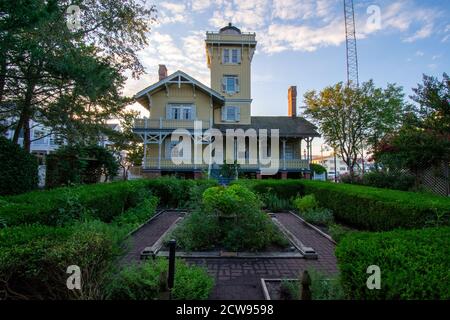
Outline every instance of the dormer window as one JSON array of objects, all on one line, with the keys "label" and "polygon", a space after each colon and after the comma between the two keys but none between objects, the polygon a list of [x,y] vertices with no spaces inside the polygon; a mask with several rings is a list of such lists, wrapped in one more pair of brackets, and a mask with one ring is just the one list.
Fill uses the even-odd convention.
[{"label": "dormer window", "polygon": [[223,64],[240,64],[241,62],[241,56],[240,49],[234,49],[224,48],[223,51]]}]

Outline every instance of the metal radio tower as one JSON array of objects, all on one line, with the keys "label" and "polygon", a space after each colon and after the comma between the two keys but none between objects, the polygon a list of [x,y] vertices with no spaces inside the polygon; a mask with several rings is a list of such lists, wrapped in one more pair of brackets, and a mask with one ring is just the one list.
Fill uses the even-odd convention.
[{"label": "metal radio tower", "polygon": [[355,20],[353,0],[344,0],[345,27],[346,40],[347,58],[347,82],[348,86],[359,86],[358,63],[357,53],[356,38],[356,33]]}]

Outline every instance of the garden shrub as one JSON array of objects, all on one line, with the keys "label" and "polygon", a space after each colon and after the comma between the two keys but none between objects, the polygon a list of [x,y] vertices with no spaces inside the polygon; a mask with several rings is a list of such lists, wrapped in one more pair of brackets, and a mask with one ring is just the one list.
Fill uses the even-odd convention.
[{"label": "garden shrub", "polygon": [[313,269],[309,269],[308,271],[311,278],[311,291],[313,300],[341,300],[345,299],[345,294],[339,276],[334,275],[332,276],[326,274],[322,272],[317,271]]},{"label": "garden shrub", "polygon": [[[104,276],[110,268],[113,259],[119,252],[118,242],[122,239],[120,235],[120,230],[114,230],[100,221],[92,221],[65,227],[52,227],[39,225],[11,227],[0,229],[0,299],[100,299]],[[71,265],[77,265],[81,268],[83,283],[82,290],[68,290],[66,286],[67,267]]]},{"label": "garden shrub", "polygon": [[292,209],[293,208],[292,199],[286,199],[280,198],[276,195],[271,193],[269,193],[261,195],[261,199],[263,204],[263,208],[272,212],[281,212]]},{"label": "garden shrub", "polygon": [[415,176],[402,173],[394,173],[382,171],[377,172],[375,171],[364,174],[362,178],[362,184],[368,186],[398,190],[406,191],[410,191],[414,189],[415,185]]},{"label": "garden shrub", "polygon": [[295,207],[302,213],[303,212],[309,211],[318,208],[318,203],[315,198],[314,194],[310,194],[300,198],[300,197],[295,199],[294,202]]},{"label": "garden shrub", "polygon": [[265,194],[272,194],[276,196],[281,199],[289,199],[297,197],[304,194],[304,189],[303,185],[298,181],[302,181],[294,179],[282,180],[269,179],[259,180],[255,179],[251,180],[241,179],[231,183],[245,186],[257,194],[261,196]]},{"label": "garden shrub", "polygon": [[[113,276],[107,288],[107,298],[117,300],[152,300],[160,298],[162,293],[167,291],[167,283],[168,261],[165,259],[157,259],[155,260],[149,260],[141,264],[136,264],[124,267],[117,275]],[[187,266],[184,261],[176,259],[174,286],[172,293],[174,299],[193,300],[207,299],[213,287],[214,281],[203,268],[195,266]]]},{"label": "garden shrub", "polygon": [[309,194],[313,194],[321,206],[332,210],[336,219],[356,228],[361,229],[377,231],[390,230],[397,228],[421,228],[425,226],[447,225],[450,221],[450,198],[393,190],[381,189],[363,186],[304,180],[300,182],[305,188],[305,193]]},{"label": "garden shrub", "polygon": [[38,187],[38,163],[35,157],[16,144],[4,137],[0,135],[0,161],[2,168],[0,176],[0,195],[10,195],[28,192]]},{"label": "garden shrub", "polygon": [[333,223],[331,223],[328,227],[328,231],[330,235],[335,242],[339,242],[347,235],[351,232],[355,232],[355,231],[348,228],[339,224]]},{"label": "garden shrub", "polygon": [[108,223],[115,217],[121,214],[129,208],[136,205],[142,198],[146,194],[150,194],[145,185],[140,179],[136,181],[118,182],[103,184],[87,185],[75,187],[69,187],[54,189],[46,191],[38,191],[16,196],[5,197],[6,203],[0,207],[0,219],[4,220],[8,226],[13,226],[23,224],[39,223],[49,225],[61,225],[71,221],[80,217],[80,214],[87,214]]},{"label": "garden shrub", "polygon": [[112,223],[120,227],[125,226],[130,229],[134,229],[138,227],[154,216],[158,202],[158,197],[150,196],[145,199],[139,204],[135,207],[129,209],[122,214],[116,217],[112,221]]},{"label": "garden shrub", "polygon": [[214,248],[216,246],[223,246],[227,249],[232,250],[259,250],[264,248],[271,244],[276,243],[282,245],[286,244],[285,240],[271,222],[268,216],[260,210],[261,203],[258,197],[248,189],[240,185],[233,185],[228,187],[215,187],[207,189],[203,194],[202,207],[194,212],[184,220],[181,226],[174,232],[174,236],[178,241],[179,245],[188,250],[201,250]]},{"label": "garden shrub", "polygon": [[109,177],[114,177],[117,173],[119,166],[118,162],[110,150],[97,145],[91,145],[87,146],[79,144],[77,145],[69,145],[60,147],[56,152],[47,156],[46,179],[46,187],[51,188],[73,184],[89,184],[99,182],[102,175]]},{"label": "garden shrub", "polygon": [[[418,230],[397,230],[388,232],[376,233],[361,232],[349,234],[338,244],[336,252],[343,285],[346,293],[351,299],[396,299],[428,299],[432,300],[439,299],[446,300],[450,299],[450,289],[448,282],[450,275],[450,227],[440,227],[438,228],[429,228]],[[368,275],[366,272],[369,265],[378,265],[381,270],[381,290],[369,290],[366,285]]]},{"label": "garden shrub", "polygon": [[301,217],[308,222],[314,224],[326,226],[332,223],[334,218],[333,219],[333,214],[330,209],[322,208],[317,208],[315,209],[310,209],[305,211],[301,211],[300,214]]}]

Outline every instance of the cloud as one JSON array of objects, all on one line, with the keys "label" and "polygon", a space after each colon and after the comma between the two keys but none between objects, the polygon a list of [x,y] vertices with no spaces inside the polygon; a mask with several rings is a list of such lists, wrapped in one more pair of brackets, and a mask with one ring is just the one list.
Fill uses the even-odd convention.
[{"label": "cloud", "polygon": [[431,23],[424,26],[420,29],[413,35],[404,39],[403,41],[406,42],[410,42],[408,43],[414,42],[420,39],[428,38],[433,32],[433,24]]},{"label": "cloud", "polygon": [[287,20],[301,19],[304,20],[318,17],[323,18],[328,16],[333,13],[333,7],[337,0],[273,0],[273,8],[272,17]]},{"label": "cloud", "polygon": [[250,31],[264,27],[268,21],[267,20],[269,13],[269,5],[270,1],[266,0],[255,0],[251,1],[245,0],[223,1],[216,1],[216,10],[214,10],[212,18],[209,19],[209,24],[216,28],[222,27],[230,22]]},{"label": "cloud", "polygon": [[420,51],[417,51],[415,54],[415,55],[420,57],[424,56],[424,52]]},{"label": "cloud", "polygon": [[167,2],[163,2],[158,5],[158,23],[162,25],[165,24],[184,22],[188,21],[186,14],[186,8],[185,4]]},{"label": "cloud", "polygon": [[211,0],[192,0],[191,3],[191,7],[193,11],[196,11],[201,12],[207,9],[211,6],[212,2]]}]

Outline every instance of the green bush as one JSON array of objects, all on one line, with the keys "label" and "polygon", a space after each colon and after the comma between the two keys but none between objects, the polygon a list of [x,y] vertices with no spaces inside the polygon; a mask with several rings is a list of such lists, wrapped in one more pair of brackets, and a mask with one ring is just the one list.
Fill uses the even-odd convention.
[{"label": "green bush", "polygon": [[392,173],[381,171],[377,172],[373,172],[367,173],[362,177],[362,184],[368,186],[398,190],[407,191],[413,190],[415,186],[415,180],[414,176],[401,173]]},{"label": "green bush", "polygon": [[300,197],[295,199],[294,202],[295,207],[302,213],[305,212],[318,208],[318,203],[313,193],[312,195],[307,195],[301,198]]},{"label": "green bush", "polygon": [[293,208],[292,199],[286,199],[280,198],[276,195],[274,194],[268,193],[263,195],[262,194],[261,199],[263,203],[263,208],[272,212],[281,212],[292,209]]},{"label": "green bush", "polygon": [[[428,299],[432,300],[439,299],[450,300],[450,287],[447,282],[450,277],[450,227],[441,227],[439,228],[430,228],[419,230],[400,230],[378,233],[366,233],[368,232],[349,234],[337,246],[336,252],[343,285],[346,293],[351,299]],[[368,275],[367,268],[372,265],[379,265],[381,272],[381,290],[369,290],[366,285]]]},{"label": "green bush", "polygon": [[[0,229],[0,299],[102,299],[102,287],[104,283],[105,276],[112,265],[113,259],[119,254],[119,243],[122,239],[123,235],[119,229],[114,229],[99,221],[93,221],[73,225],[69,227],[53,227],[37,225],[12,227]],[[80,267],[82,274],[82,290],[68,290],[66,286],[67,267],[71,265],[76,265]]]},{"label": "green bush", "polygon": [[71,221],[78,219],[81,215],[86,214],[105,222],[109,222],[115,217],[121,214],[129,208],[134,206],[141,201],[145,195],[149,193],[143,180],[119,182],[112,183],[60,188],[46,191],[38,191],[16,196],[5,197],[6,203],[0,207],[0,219],[4,220],[8,226],[13,226],[23,224],[41,223],[47,225],[62,225]]},{"label": "green bush", "polygon": [[53,153],[47,156],[46,185],[47,188],[51,188],[81,183],[85,184],[96,183],[100,181],[102,174],[108,177],[114,177],[119,169],[119,165],[112,152],[105,148],[97,145],[92,145],[88,146],[80,145],[69,145],[61,147]]},{"label": "green bush", "polygon": [[317,208],[315,209],[311,209],[304,211],[301,212],[300,215],[303,219],[310,223],[314,224],[327,226],[333,222],[333,214],[330,209],[322,208]]},{"label": "green bush", "polygon": [[116,225],[121,227],[125,226],[130,229],[130,231],[138,227],[154,216],[158,202],[158,197],[150,196],[142,201],[142,202],[135,207],[129,209],[122,214],[116,217],[111,222]]},{"label": "green bush", "polygon": [[218,185],[217,181],[204,179],[202,180],[180,179],[172,177],[164,177],[156,179],[148,179],[144,180],[145,187],[160,199],[160,205],[169,208],[188,208],[194,205],[201,200],[201,196],[206,189]]},{"label": "green bush", "polygon": [[237,184],[245,186],[257,194],[261,196],[268,194],[272,194],[276,196],[281,199],[288,199],[295,198],[299,196],[304,195],[304,186],[299,182],[303,180],[292,179],[284,180],[267,179],[261,180],[251,180],[242,179],[232,182],[232,184]]},{"label": "green bush", "polygon": [[[117,275],[113,276],[107,289],[107,298],[116,300],[152,300],[160,298],[163,293],[167,291],[167,283],[168,261],[165,259],[156,259],[156,260],[124,267]],[[172,293],[174,299],[194,300],[207,299],[213,287],[213,280],[206,272],[203,268],[192,266],[187,266],[185,262],[181,260],[176,260],[174,287]]]},{"label": "green bush", "polygon": [[257,196],[246,188],[240,185],[234,185],[227,187],[214,187],[208,189],[204,192],[202,202],[203,206],[188,216],[179,228],[174,232],[174,236],[178,241],[179,245],[185,249],[190,250],[200,250],[209,249],[219,246],[223,246],[227,249],[232,250],[259,250],[265,248],[269,245],[275,243],[282,245],[286,244],[284,240],[271,222],[268,216],[260,210],[260,202]]},{"label": "green bush", "polygon": [[327,170],[324,166],[317,164],[312,163],[310,164],[310,168],[314,173],[321,174],[326,173],[327,171]]},{"label": "green bush", "polygon": [[397,228],[421,228],[425,226],[447,225],[450,221],[450,198],[400,191],[383,189],[347,184],[339,184],[327,182],[301,180],[300,182],[305,188],[305,193],[309,194],[313,194],[321,206],[332,210],[336,219],[356,228],[361,229],[377,231],[390,230]]},{"label": "green bush", "polygon": [[313,269],[309,269],[309,274],[311,278],[311,291],[313,300],[341,300],[345,299],[345,295],[339,276],[330,276],[321,272],[317,271]]},{"label": "green bush", "polygon": [[36,158],[16,144],[2,136],[0,136],[0,162],[2,166],[0,177],[0,195],[8,195],[24,193],[37,188],[38,182],[38,163]]},{"label": "green bush", "polygon": [[351,232],[355,232],[350,229],[339,224],[338,224],[333,223],[328,226],[328,231],[330,235],[334,241],[339,242],[347,235]]}]

